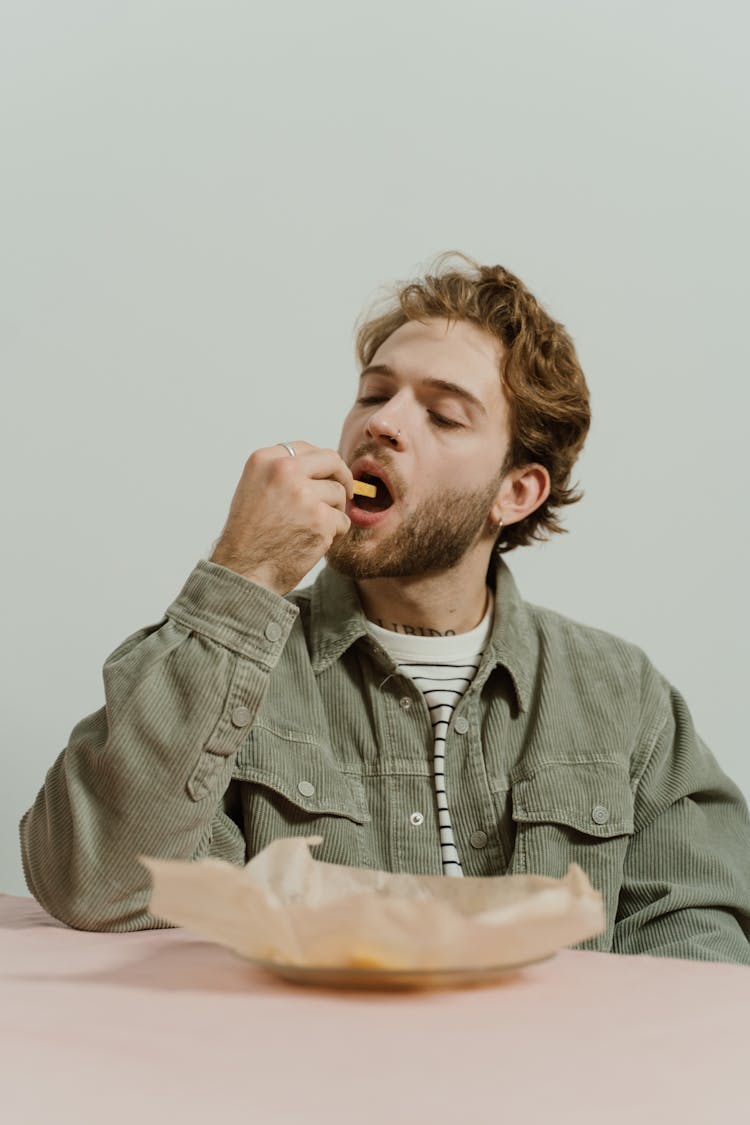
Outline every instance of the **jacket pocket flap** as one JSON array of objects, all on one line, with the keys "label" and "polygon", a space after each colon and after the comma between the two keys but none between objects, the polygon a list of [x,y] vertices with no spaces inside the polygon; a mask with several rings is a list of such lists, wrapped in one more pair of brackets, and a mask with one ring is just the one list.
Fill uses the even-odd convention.
[{"label": "jacket pocket flap", "polygon": [[278,793],[301,810],[314,815],[335,815],[345,817],[360,825],[367,823],[371,818],[367,810],[362,782],[355,776],[341,772],[324,746],[292,735],[283,735],[264,727],[255,726],[235,761],[232,777],[264,786]]},{"label": "jacket pocket flap", "polygon": [[593,837],[607,837],[634,833],[634,811],[633,796],[627,772],[618,762],[593,761],[582,763],[552,763],[540,767],[531,775],[516,781],[512,786],[512,816],[515,821],[534,822],[555,822],[565,824]]}]

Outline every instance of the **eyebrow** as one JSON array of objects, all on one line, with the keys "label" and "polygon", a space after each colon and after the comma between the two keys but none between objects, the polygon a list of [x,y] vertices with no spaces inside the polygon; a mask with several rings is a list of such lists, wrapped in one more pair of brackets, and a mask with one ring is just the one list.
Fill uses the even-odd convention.
[{"label": "eyebrow", "polygon": [[[420,382],[438,390],[460,397],[486,415],[486,408],[480,400],[463,386],[450,381],[433,377],[423,377]],[[397,371],[387,364],[374,364],[365,368],[359,376],[360,380],[369,374],[380,374],[392,378],[398,378]]]}]

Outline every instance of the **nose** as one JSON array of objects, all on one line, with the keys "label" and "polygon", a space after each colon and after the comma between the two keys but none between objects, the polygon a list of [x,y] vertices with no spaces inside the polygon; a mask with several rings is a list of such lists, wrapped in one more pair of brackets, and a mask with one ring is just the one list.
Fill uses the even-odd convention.
[{"label": "nose", "polygon": [[372,415],[366,427],[367,434],[381,444],[391,448],[398,448],[402,446],[401,429],[397,427],[395,421],[381,411]]}]

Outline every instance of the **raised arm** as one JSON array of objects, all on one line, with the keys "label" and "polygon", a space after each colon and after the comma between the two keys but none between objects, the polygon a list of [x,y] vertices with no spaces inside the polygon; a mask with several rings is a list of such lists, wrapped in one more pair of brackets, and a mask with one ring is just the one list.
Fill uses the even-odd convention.
[{"label": "raised arm", "polygon": [[228,790],[235,755],[249,732],[287,638],[299,611],[284,598],[216,563],[200,560],[161,622],[144,627],[124,640],[103,664],[105,706],[75,724],[66,747],[51,766],[36,799],[19,824],[24,873],[30,892],[50,914],[76,929],[124,932],[166,926],[147,911],[150,877],[136,857],[138,853],[187,860],[213,855],[240,865],[246,861],[243,831],[228,813]]},{"label": "raised arm", "polygon": [[190,860],[213,854],[238,864],[245,863],[245,839],[232,814],[231,774],[234,758],[249,732],[299,610],[285,598],[351,524],[344,508],[354,486],[351,471],[336,452],[296,441],[293,457],[284,445],[256,450],[246,461],[231,504],[227,522],[210,560],[199,561],[162,621],[134,632],[106,659],[103,670],[105,706],[77,723],[33,804],[20,821],[20,835],[24,872],[29,889],[48,912],[76,929],[124,931],[164,926],[147,911],[150,879],[137,854]]}]

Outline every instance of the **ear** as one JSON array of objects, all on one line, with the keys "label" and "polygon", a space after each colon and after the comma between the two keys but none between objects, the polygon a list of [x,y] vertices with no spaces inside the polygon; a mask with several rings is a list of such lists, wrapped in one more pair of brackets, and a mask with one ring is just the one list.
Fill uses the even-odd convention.
[{"label": "ear", "polygon": [[512,470],[504,477],[491,510],[490,515],[496,524],[501,519],[505,526],[521,521],[542,505],[549,495],[551,487],[549,472],[544,466],[534,463]]}]

